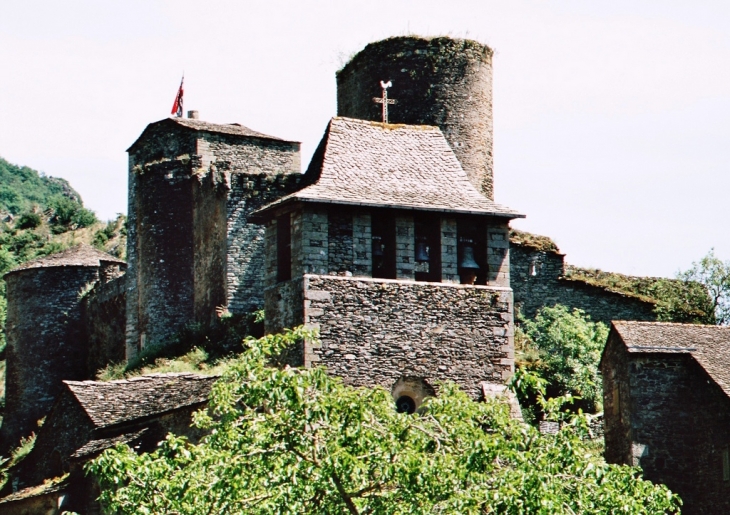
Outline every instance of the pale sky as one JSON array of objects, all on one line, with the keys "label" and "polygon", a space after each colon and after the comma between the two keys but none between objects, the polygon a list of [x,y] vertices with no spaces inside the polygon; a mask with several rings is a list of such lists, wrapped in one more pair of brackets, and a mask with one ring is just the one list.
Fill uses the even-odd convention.
[{"label": "pale sky", "polygon": [[222,123],[237,122],[258,131],[302,142],[304,167],[336,109],[335,71],[368,42],[399,34],[446,35],[476,39],[494,48],[495,200],[528,215],[513,226],[553,237],[572,264],[639,275],[673,275],[715,247],[717,255],[730,259],[730,243],[725,226],[730,214],[730,145],[730,1],[579,0],[363,1],[155,1],[149,0],[61,1],[4,0],[0,5],[0,157],[67,179],[103,220],[126,211],[126,151],[148,123],[168,116],[183,70],[185,74],[185,109],[198,109],[203,120]]}]

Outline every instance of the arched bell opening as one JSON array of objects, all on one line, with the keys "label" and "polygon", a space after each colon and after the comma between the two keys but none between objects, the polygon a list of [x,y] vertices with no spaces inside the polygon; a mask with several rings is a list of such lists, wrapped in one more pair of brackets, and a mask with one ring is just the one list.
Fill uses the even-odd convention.
[{"label": "arched bell opening", "polygon": [[411,376],[403,376],[396,381],[391,390],[392,395],[395,402],[396,410],[400,413],[405,413],[409,414],[414,413],[419,409],[427,397],[435,396],[435,390],[429,383],[422,378]]}]

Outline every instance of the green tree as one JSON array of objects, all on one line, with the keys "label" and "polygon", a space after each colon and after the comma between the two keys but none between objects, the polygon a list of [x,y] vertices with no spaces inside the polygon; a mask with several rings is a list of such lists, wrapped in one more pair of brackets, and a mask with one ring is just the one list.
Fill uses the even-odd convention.
[{"label": "green tree", "polygon": [[703,285],[711,299],[716,323],[720,325],[730,325],[730,261],[723,261],[714,254],[714,247],[698,262],[693,262],[688,271],[678,272],[677,278],[687,281],[694,281]]},{"label": "green tree", "polygon": [[542,308],[533,320],[524,319],[520,320],[520,328],[516,336],[519,346],[518,365],[527,371],[534,372],[545,381],[549,398],[569,394],[580,398],[574,405],[588,412],[600,411],[602,403],[602,390],[598,367],[602,350],[607,340],[608,328],[602,322],[594,322],[581,310],[575,309],[571,312],[564,305]]},{"label": "green tree", "polygon": [[300,327],[292,332],[247,342],[248,348],[213,387],[208,411],[198,412],[194,423],[209,432],[197,446],[172,434],[152,453],[138,455],[126,445],[107,450],[87,467],[102,485],[101,500],[109,513],[128,514],[174,513],[181,514],[222,513],[271,514],[473,514],[496,513],[513,514],[598,513],[661,514],[678,512],[679,500],[664,487],[640,479],[640,469],[609,465],[585,452],[583,418],[577,417],[556,435],[542,435],[531,427],[510,419],[508,406],[499,402],[475,403],[452,383],[441,384],[438,397],[427,400],[421,411],[413,415],[396,413],[390,393],[381,388],[352,388],[322,369],[271,368],[270,360],[295,340],[315,337]]}]

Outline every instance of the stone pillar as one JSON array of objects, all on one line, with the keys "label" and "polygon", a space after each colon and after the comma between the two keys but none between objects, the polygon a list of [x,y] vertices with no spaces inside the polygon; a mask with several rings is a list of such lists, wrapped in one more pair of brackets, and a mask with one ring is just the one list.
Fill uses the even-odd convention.
[{"label": "stone pillar", "polygon": [[489,226],[487,230],[487,259],[489,271],[488,276],[488,285],[495,286],[510,287],[509,254],[509,228],[506,224],[499,226]]},{"label": "stone pillar", "polygon": [[353,266],[353,275],[367,277],[372,277],[372,237],[371,214],[362,212],[364,213],[356,213],[353,217],[353,249],[354,253]]},{"label": "stone pillar", "polygon": [[412,216],[398,216],[395,221],[396,227],[396,278],[414,280],[415,276],[415,251],[414,228],[414,220]]},{"label": "stone pillar", "polygon": [[441,251],[442,273],[442,282],[460,284],[460,279],[458,272],[457,233],[457,224],[456,219],[450,218],[441,218]]}]

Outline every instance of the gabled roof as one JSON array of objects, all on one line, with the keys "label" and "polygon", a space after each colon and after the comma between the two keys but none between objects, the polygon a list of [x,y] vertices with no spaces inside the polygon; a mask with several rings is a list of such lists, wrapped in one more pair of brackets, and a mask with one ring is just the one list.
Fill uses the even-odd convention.
[{"label": "gabled roof", "polygon": [[708,374],[729,397],[730,395],[730,327],[723,326],[653,322],[614,321],[611,328],[620,338],[629,353],[633,354],[646,353],[689,354]]},{"label": "gabled roof", "polygon": [[[203,132],[224,134],[238,136],[272,140],[279,141],[287,141],[280,138],[255,131],[238,123],[220,124],[195,119],[178,117],[170,117],[149,124],[143,132],[127,150],[128,152],[132,150],[148,131],[157,126],[167,124],[175,128],[175,126],[198,132]],[[298,142],[289,142],[294,143],[298,144]]]},{"label": "gabled roof", "polygon": [[217,380],[218,376],[205,376],[189,373],[176,373],[172,374],[153,374],[122,380],[104,382],[98,381],[63,381],[97,428],[108,427],[173,411],[185,407],[206,402],[213,383]]},{"label": "gabled roof", "polygon": [[96,249],[86,244],[81,244],[63,251],[48,255],[26,262],[8,272],[11,273],[23,270],[35,268],[47,268],[54,267],[79,266],[98,267],[102,261],[123,264],[126,262],[107,253]]},{"label": "gabled roof", "polygon": [[260,218],[280,205],[294,201],[337,204],[490,215],[511,218],[525,217],[517,212],[495,203],[484,196],[474,187],[438,127],[388,124],[340,117],[331,120],[318,150],[312,160],[307,175],[312,184],[265,207],[256,213]]}]

